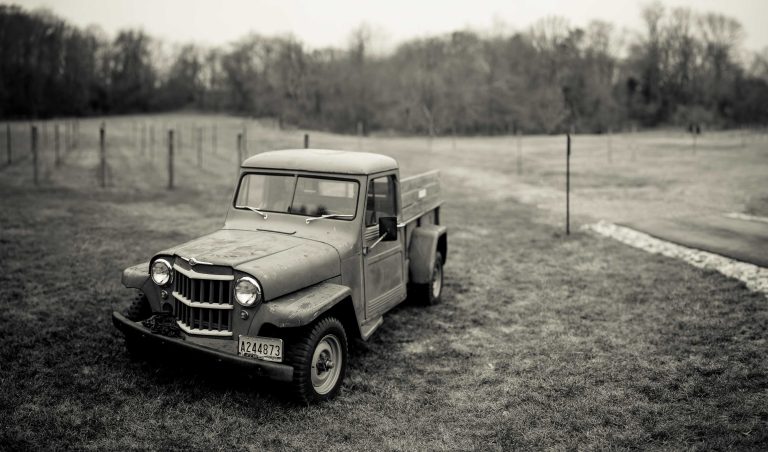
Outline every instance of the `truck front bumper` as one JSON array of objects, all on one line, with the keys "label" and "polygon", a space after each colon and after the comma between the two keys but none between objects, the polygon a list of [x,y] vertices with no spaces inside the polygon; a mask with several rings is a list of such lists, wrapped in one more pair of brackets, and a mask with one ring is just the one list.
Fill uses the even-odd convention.
[{"label": "truck front bumper", "polygon": [[257,375],[262,376],[278,381],[291,381],[293,377],[293,368],[289,365],[236,356],[188,342],[179,338],[174,338],[152,333],[140,323],[131,321],[118,312],[113,312],[112,319],[114,326],[121,331],[125,336],[144,341],[163,348],[188,351],[198,353],[218,362],[229,363],[249,369]]}]

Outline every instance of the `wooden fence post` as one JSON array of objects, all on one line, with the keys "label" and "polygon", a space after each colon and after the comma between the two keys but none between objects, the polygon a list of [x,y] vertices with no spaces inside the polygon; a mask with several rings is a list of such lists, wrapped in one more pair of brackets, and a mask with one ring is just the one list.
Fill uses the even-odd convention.
[{"label": "wooden fence post", "polygon": [[309,134],[304,134],[304,147],[305,149],[309,148]]},{"label": "wooden fence post", "polygon": [[61,162],[60,155],[60,141],[59,124],[54,125],[54,140],[55,162],[56,167],[60,166]]},{"label": "wooden fence post", "polygon": [[106,187],[106,158],[105,135],[105,124],[103,121],[99,130],[99,138],[100,160],[100,183],[102,188]]},{"label": "wooden fence post", "polygon": [[12,165],[12,144],[11,131],[10,124],[6,124],[6,134],[7,156],[7,161],[8,165]]},{"label": "wooden fence post", "polygon": [[566,235],[570,235],[570,167],[571,145],[571,136],[568,132],[567,137],[566,167]]},{"label": "wooden fence post", "polygon": [[174,132],[171,128],[168,132],[168,188],[171,191],[174,187]]},{"label": "wooden fence post", "polygon": [[38,133],[37,126],[32,125],[31,130],[31,147],[33,162],[33,179],[34,185],[38,185],[39,180],[38,179]]}]

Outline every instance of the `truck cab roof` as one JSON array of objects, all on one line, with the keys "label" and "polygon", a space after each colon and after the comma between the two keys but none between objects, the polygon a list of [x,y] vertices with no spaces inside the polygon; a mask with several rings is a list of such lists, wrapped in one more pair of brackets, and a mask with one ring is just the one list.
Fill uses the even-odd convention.
[{"label": "truck cab roof", "polygon": [[398,168],[397,161],[390,157],[378,154],[363,152],[331,150],[323,149],[291,149],[285,150],[264,152],[253,156],[245,160],[242,165],[243,168],[291,170],[315,172],[362,175],[377,173]]}]

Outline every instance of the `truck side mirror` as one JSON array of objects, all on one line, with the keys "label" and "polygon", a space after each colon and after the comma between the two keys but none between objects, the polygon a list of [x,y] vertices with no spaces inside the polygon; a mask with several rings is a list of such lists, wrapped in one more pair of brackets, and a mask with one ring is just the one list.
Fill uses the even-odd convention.
[{"label": "truck side mirror", "polygon": [[396,241],[398,238],[397,217],[379,217],[379,235],[382,241]]}]

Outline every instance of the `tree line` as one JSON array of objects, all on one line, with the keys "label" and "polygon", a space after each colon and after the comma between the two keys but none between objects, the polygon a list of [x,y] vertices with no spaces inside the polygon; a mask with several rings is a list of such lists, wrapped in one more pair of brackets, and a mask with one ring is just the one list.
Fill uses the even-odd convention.
[{"label": "tree line", "polygon": [[371,52],[373,35],[365,25],[353,31],[345,48],[310,49],[292,36],[267,37],[252,33],[226,46],[206,48],[189,44],[171,47],[139,30],[122,30],[113,39],[97,27],[77,28],[47,11],[28,11],[16,6],[0,5],[0,118],[96,115],[196,109],[276,118],[280,123],[345,132],[390,130],[402,133],[449,134],[552,133],[568,129],[593,132],[673,124],[703,123],[717,128],[768,123],[768,52],[746,55],[741,45],[744,30],[736,20],[714,13],[698,13],[682,8],[668,10],[656,2],[642,9],[643,31],[628,33],[600,20],[575,28],[562,17],[542,18],[526,30],[513,33],[462,31],[406,41],[387,54]]}]

